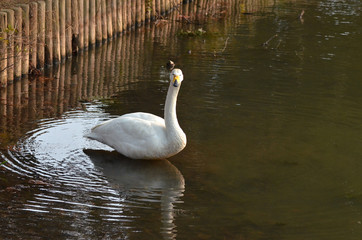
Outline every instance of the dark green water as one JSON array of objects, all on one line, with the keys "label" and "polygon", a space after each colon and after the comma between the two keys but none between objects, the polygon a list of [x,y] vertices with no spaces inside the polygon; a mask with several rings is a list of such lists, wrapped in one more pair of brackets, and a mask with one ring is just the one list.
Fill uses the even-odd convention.
[{"label": "dark green water", "polygon": [[[329,0],[309,1],[246,2],[228,10],[226,18],[212,19],[201,25],[162,24],[142,29],[114,40],[105,46],[89,51],[70,62],[50,71],[47,79],[23,80],[29,82],[29,89],[20,80],[7,90],[7,103],[1,105],[2,121],[0,161],[7,161],[0,169],[0,239],[289,239],[361,239],[362,233],[362,64],[361,51],[362,33],[361,2],[357,0],[335,1]],[[181,153],[165,161],[147,162],[125,159],[104,145],[83,138],[83,134],[99,122],[128,112],[143,111],[161,115],[168,86],[168,72],[163,65],[170,58],[183,70],[185,78],[179,95],[177,108],[179,121],[188,139],[188,145]],[[205,29],[206,35],[189,37],[179,33],[200,28]],[[298,18],[303,9],[304,15]]]}]

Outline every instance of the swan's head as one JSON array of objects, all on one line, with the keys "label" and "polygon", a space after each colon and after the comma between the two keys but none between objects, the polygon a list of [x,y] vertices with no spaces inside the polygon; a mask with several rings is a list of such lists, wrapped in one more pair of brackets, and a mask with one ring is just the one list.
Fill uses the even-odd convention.
[{"label": "swan's head", "polygon": [[177,69],[173,69],[173,70],[170,74],[170,80],[172,84],[174,87],[178,87],[183,80],[183,75],[181,70],[176,68]]}]

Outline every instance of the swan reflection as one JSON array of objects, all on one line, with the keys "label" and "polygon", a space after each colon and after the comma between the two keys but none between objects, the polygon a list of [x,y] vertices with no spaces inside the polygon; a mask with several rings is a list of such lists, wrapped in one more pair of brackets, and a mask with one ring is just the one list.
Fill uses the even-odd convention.
[{"label": "swan reflection", "polygon": [[92,150],[86,149],[84,151],[91,159],[96,169],[102,172],[112,186],[119,191],[126,192],[131,195],[130,197],[138,201],[149,202],[160,202],[161,208],[161,220],[162,222],[161,233],[165,239],[176,239],[176,226],[174,223],[175,215],[174,204],[180,201],[179,198],[182,197],[185,187],[185,181],[180,171],[167,160],[140,160],[128,159],[115,151],[111,152],[102,150]]}]

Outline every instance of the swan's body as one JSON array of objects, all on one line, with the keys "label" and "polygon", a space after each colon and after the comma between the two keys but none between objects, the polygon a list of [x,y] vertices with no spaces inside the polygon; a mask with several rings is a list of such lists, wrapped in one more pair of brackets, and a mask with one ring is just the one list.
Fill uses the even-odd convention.
[{"label": "swan's body", "polygon": [[139,159],[161,159],[170,157],[181,151],[186,145],[186,136],[178,124],[176,113],[176,102],[181,83],[183,79],[182,71],[179,69],[174,69],[170,75],[170,84],[167,95],[164,112],[164,119],[152,114],[140,112],[126,114],[114,119],[109,120],[92,128],[91,133],[85,136],[91,139],[96,140],[110,146],[120,153],[130,158]]}]

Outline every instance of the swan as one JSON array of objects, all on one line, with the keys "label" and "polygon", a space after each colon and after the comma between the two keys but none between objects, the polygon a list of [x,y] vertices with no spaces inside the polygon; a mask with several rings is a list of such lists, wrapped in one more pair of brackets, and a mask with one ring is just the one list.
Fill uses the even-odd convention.
[{"label": "swan", "polygon": [[90,133],[84,136],[90,139],[96,140],[113,148],[124,156],[134,159],[163,159],[168,158],[180,152],[186,145],[186,136],[178,122],[176,112],[176,103],[179,90],[183,79],[183,75],[181,69],[175,68],[170,74],[170,82],[165,103],[164,114],[164,119],[155,115],[149,113],[139,112],[125,114],[119,117],[104,122],[92,128]]}]

